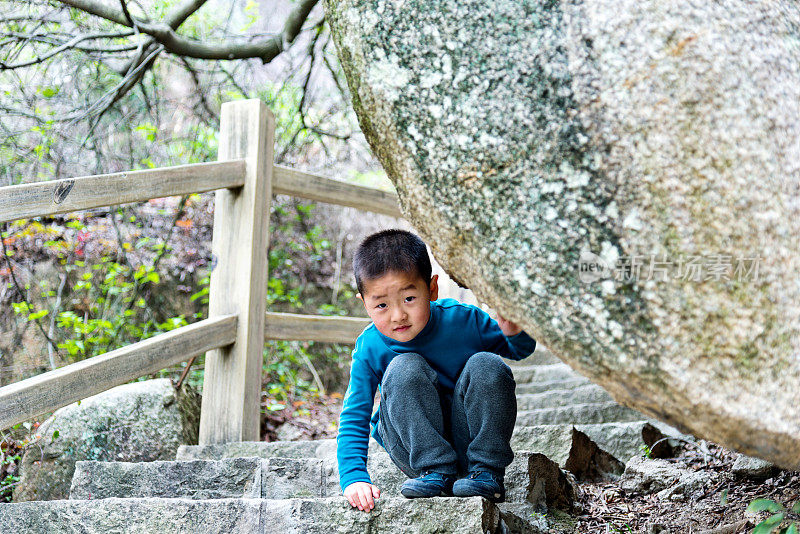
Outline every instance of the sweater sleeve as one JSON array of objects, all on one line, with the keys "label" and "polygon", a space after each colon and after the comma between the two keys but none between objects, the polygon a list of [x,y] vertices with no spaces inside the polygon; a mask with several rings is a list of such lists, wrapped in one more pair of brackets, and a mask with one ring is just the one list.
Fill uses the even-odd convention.
[{"label": "sweater sleeve", "polygon": [[523,331],[511,337],[506,337],[495,320],[490,317],[487,313],[479,308],[475,308],[477,325],[485,350],[513,360],[521,360],[529,356],[535,349],[536,345],[536,341]]},{"label": "sweater sleeve", "polygon": [[372,482],[366,469],[369,440],[369,423],[375,394],[379,381],[376,375],[364,357],[365,349],[359,339],[356,344],[351,365],[349,385],[343,401],[343,406],[340,416],[337,440],[337,458],[341,490],[355,482]]}]

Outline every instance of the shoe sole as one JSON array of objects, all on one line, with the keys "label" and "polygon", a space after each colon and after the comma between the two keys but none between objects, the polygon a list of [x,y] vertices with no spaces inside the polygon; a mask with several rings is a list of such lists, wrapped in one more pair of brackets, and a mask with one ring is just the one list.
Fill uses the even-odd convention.
[{"label": "shoe sole", "polygon": [[424,494],[420,492],[415,491],[411,489],[401,490],[401,495],[407,498],[430,498],[444,496],[452,496],[452,494],[449,494],[443,491],[433,495],[429,494]]}]

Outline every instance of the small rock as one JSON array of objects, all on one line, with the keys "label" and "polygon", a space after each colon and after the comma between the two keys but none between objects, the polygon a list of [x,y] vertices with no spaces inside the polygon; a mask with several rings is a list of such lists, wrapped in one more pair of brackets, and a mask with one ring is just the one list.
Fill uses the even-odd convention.
[{"label": "small rock", "polygon": [[646,525],[646,531],[645,529],[646,534],[669,534],[670,532],[669,528],[662,524],[658,523],[653,523]]},{"label": "small rock", "polygon": [[769,478],[774,472],[776,468],[773,464],[764,460],[740,454],[737,457],[732,467],[732,473],[739,477],[760,480]]},{"label": "small rock", "polygon": [[693,471],[676,465],[664,460],[634,457],[628,463],[623,474],[620,478],[620,486],[625,492],[630,493],[648,494],[658,492],[658,498],[662,500],[683,500],[697,490],[703,488],[718,478],[717,474],[705,471]]},{"label": "small rock", "polygon": [[276,432],[277,441],[298,441],[304,439],[304,433],[303,429],[293,424],[289,421],[279,427]]}]

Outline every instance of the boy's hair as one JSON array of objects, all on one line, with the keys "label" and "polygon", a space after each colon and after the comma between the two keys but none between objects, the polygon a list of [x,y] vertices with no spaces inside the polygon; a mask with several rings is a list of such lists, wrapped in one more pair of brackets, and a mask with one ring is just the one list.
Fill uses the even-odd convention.
[{"label": "boy's hair", "polygon": [[375,233],[365,238],[354,253],[353,268],[356,283],[359,293],[364,294],[363,281],[378,278],[390,272],[416,272],[426,283],[430,283],[432,268],[425,244],[418,236],[408,231],[397,229],[390,229]]}]

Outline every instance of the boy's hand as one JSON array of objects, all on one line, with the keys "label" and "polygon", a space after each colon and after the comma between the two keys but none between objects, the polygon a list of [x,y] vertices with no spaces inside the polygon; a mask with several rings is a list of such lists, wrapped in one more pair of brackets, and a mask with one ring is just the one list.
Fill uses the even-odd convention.
[{"label": "boy's hand", "polygon": [[522,328],[514,322],[507,320],[498,314],[498,318],[497,322],[505,336],[510,337],[519,334],[522,330]]},{"label": "boy's hand", "polygon": [[345,488],[344,495],[352,506],[356,507],[360,510],[368,512],[372,510],[374,506],[374,499],[380,498],[380,491],[377,486],[364,482],[354,482]]}]

